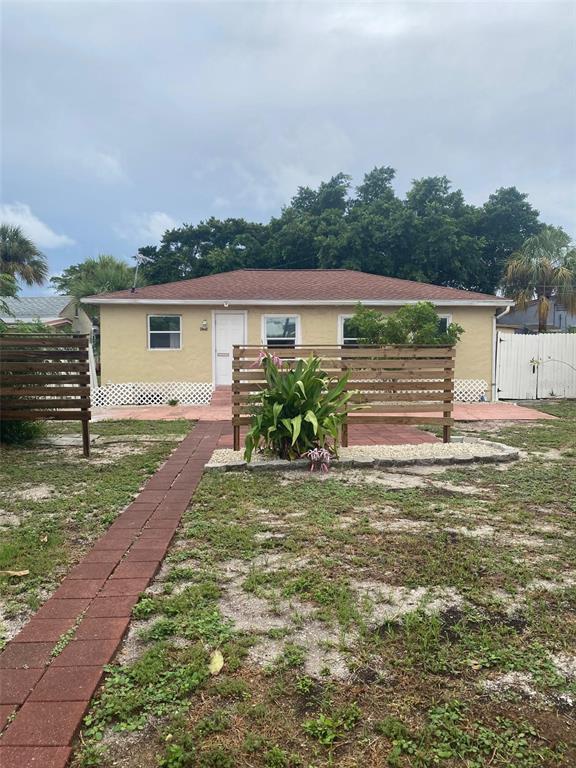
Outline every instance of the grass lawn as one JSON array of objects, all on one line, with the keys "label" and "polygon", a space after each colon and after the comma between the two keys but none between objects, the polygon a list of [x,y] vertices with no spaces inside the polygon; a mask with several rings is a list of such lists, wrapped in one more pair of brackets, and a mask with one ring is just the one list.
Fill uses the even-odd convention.
[{"label": "grass lawn", "polygon": [[[17,632],[29,615],[48,597],[71,566],[77,562],[93,540],[103,533],[121,510],[129,503],[145,480],[168,455],[176,444],[191,428],[191,422],[182,420],[166,422],[123,421],[101,422],[91,425],[92,434],[100,436],[94,445],[90,460],[83,459],[81,446],[57,447],[32,444],[21,447],[2,446],[0,453],[0,628],[0,645]],[[52,423],[46,425],[46,437],[68,436],[81,433],[78,423]],[[22,576],[8,575],[6,571],[29,572]]]},{"label": "grass lawn", "polygon": [[576,493],[576,403],[548,408],[559,420],[501,428],[474,426],[487,437],[523,447],[527,458],[512,465],[481,465],[446,471],[428,466],[419,472],[343,471],[327,475],[230,473],[205,475],[159,576],[135,608],[133,625],[100,693],[87,715],[74,766],[115,766],[119,768],[185,768],[375,766],[531,768],[576,765]]}]

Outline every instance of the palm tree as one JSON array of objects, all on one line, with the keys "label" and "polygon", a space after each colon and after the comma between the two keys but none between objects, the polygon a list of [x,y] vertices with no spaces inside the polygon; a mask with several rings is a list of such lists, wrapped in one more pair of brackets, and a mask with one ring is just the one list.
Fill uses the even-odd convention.
[{"label": "palm tree", "polygon": [[[94,294],[110,292],[129,288],[133,285],[135,269],[124,261],[111,255],[102,254],[95,258],[90,257],[78,264],[68,267],[59,275],[51,278],[51,282],[59,293],[73,296],[78,299]],[[143,285],[140,278],[138,284]]]},{"label": "palm tree", "polygon": [[0,224],[0,273],[9,275],[22,280],[28,285],[43,284],[48,275],[48,264],[46,258],[39,250],[30,239],[24,236],[20,227],[7,224]]},{"label": "palm tree", "polygon": [[520,250],[512,254],[507,264],[503,281],[503,287],[506,293],[513,298],[520,309],[525,309],[531,300],[537,299],[539,332],[546,332],[550,301],[553,299],[571,312],[576,312],[576,250],[571,244],[569,236],[560,228],[547,226],[539,233],[527,239]]}]

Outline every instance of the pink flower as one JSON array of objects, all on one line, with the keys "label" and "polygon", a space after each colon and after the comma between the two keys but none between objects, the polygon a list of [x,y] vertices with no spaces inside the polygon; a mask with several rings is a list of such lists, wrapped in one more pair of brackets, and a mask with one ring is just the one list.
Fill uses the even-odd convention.
[{"label": "pink flower", "polygon": [[317,447],[306,452],[305,456],[309,458],[311,463],[310,468],[311,472],[318,468],[324,472],[328,472],[331,458],[329,449]]},{"label": "pink flower", "polygon": [[260,350],[258,357],[255,361],[250,367],[255,368],[262,364],[263,364],[264,360],[268,360],[272,363],[278,368],[282,367],[283,362],[281,358],[275,354],[271,356],[266,350]]}]

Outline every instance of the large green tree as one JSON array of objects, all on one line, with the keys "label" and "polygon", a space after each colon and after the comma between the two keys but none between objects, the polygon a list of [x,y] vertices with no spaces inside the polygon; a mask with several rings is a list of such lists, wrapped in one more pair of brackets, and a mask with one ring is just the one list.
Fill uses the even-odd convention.
[{"label": "large green tree", "polygon": [[46,258],[29,238],[24,235],[20,227],[7,224],[0,224],[0,273],[8,275],[20,280],[29,285],[40,285],[44,283],[48,275],[48,264]]},{"label": "large green tree", "polygon": [[569,237],[561,228],[546,226],[539,233],[528,238],[519,250],[512,255],[507,264],[503,282],[504,289],[508,296],[514,299],[518,307],[523,309],[533,300],[537,301],[538,310],[539,332],[546,332],[550,303],[553,298],[571,312],[576,312],[576,249],[571,244]]},{"label": "large green tree", "polygon": [[492,292],[501,280],[508,261],[513,253],[519,250],[526,240],[540,231],[544,225],[539,219],[539,212],[531,206],[527,199],[527,194],[521,193],[514,187],[498,189],[478,211],[477,222],[473,231],[483,242],[482,257],[479,263],[480,272],[477,276],[477,283],[480,290]]},{"label": "large green tree", "polygon": [[220,220],[215,218],[167,231],[159,247],[145,246],[139,251],[147,260],[142,269],[149,283],[160,283],[196,277],[239,268],[348,268],[379,274],[492,293],[500,283],[507,260],[527,238],[542,229],[538,212],[529,205],[525,195],[512,188],[497,190],[482,207],[468,204],[460,190],[454,190],[445,176],[416,179],[403,199],[393,189],[395,170],[387,165],[371,169],[356,189],[352,189],[350,177],[340,172],[316,188],[302,187],[278,215],[265,224],[249,222],[239,218]]}]

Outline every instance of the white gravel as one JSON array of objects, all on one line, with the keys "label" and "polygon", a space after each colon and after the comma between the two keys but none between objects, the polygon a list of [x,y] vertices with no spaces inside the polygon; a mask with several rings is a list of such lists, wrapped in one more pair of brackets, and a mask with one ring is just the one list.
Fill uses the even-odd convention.
[{"label": "white gravel", "polygon": [[[447,464],[478,461],[509,461],[519,458],[518,451],[502,444],[483,440],[469,439],[462,442],[440,443],[356,446],[340,449],[338,460],[333,461],[333,466],[395,466],[406,464]],[[307,460],[292,462],[279,460],[263,454],[254,454],[249,465],[244,461],[243,452],[230,449],[216,449],[207,465],[207,469],[217,470],[252,469],[274,469],[301,468],[307,466]]]}]

